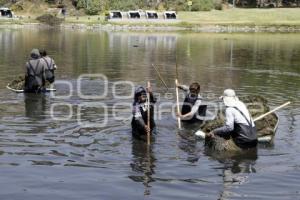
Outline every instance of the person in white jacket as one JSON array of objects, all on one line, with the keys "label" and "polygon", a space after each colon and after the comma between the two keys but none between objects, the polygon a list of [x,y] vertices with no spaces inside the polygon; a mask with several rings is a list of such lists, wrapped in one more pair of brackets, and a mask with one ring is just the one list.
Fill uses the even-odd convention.
[{"label": "person in white jacket", "polygon": [[242,149],[247,149],[252,148],[257,146],[257,133],[255,125],[247,108],[245,104],[239,100],[235,93],[235,91],[231,89],[225,89],[223,96],[220,97],[223,101],[226,107],[225,114],[226,120],[225,125],[219,128],[215,129],[206,135],[208,138],[217,136],[222,137],[231,137],[233,141],[236,145]]}]

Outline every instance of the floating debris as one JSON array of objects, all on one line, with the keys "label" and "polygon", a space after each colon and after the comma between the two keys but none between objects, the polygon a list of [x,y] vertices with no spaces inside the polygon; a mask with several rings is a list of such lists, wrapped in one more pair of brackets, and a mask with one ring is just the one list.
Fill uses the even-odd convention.
[{"label": "floating debris", "polygon": [[[17,78],[13,79],[13,81],[7,85],[9,86],[9,87],[15,90],[23,90],[25,85],[25,76],[18,76]],[[46,88],[50,88],[50,84],[47,80],[46,83]]]},{"label": "floating debris", "polygon": [[10,83],[9,84],[10,87],[17,90],[22,90],[24,89],[25,81],[25,77],[23,76],[19,76]]}]

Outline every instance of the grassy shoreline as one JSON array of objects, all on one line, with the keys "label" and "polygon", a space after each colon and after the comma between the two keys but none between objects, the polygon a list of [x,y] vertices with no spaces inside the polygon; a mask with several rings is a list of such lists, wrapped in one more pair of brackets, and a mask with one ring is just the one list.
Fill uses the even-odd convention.
[{"label": "grassy shoreline", "polygon": [[[177,21],[160,20],[154,21],[156,20],[133,20],[111,21],[105,21],[105,17],[103,15],[89,16],[81,16],[77,17],[71,16],[66,17],[62,26],[76,25],[91,26],[121,27],[124,29],[134,27],[141,27],[145,29],[149,29],[157,27],[164,27],[172,29],[184,29],[188,30],[201,29],[209,29],[209,27],[222,27],[253,28],[257,27],[272,28],[283,28],[281,27],[294,28],[297,32],[300,31],[300,8],[286,8],[264,9],[240,9],[237,8],[233,9],[229,9],[221,11],[215,10],[207,12],[179,12]],[[17,20],[0,20],[0,25],[23,25],[35,23],[39,23],[35,20],[36,16],[23,16],[23,19]]]}]

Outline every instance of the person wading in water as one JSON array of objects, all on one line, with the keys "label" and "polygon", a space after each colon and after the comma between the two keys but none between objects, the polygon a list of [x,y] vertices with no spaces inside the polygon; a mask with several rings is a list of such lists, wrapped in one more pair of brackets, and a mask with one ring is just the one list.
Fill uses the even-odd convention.
[{"label": "person wading in water", "polygon": [[178,115],[182,121],[191,123],[198,122],[202,122],[202,120],[198,117],[203,116],[205,116],[205,114],[207,106],[205,105],[206,106],[201,105],[201,102],[202,98],[200,95],[200,84],[196,82],[192,83],[189,87],[185,85],[177,85],[178,88],[182,90],[186,93],[186,95],[182,108],[181,113],[178,113]]},{"label": "person wading in water", "polygon": [[[151,135],[155,133],[154,111],[154,108],[153,104],[156,103],[156,99],[154,98],[152,93],[151,88],[147,88],[147,90],[144,87],[140,86],[136,88],[134,96],[133,109],[133,115],[131,124],[132,128],[132,134],[136,139],[140,139],[144,140],[145,139],[147,135],[147,130],[148,132],[150,128],[150,131]],[[150,127],[147,126],[148,117],[147,102],[147,96],[146,94],[148,90],[149,94],[150,92]]]},{"label": "person wading in water", "polygon": [[40,54],[38,49],[33,49],[31,52],[29,61],[26,64],[25,80],[25,84],[24,91],[27,93],[37,93],[44,92],[45,90],[45,84],[46,78],[45,74],[47,67],[44,62],[40,60]]},{"label": "person wading in water", "polygon": [[55,80],[55,76],[54,72],[57,68],[57,67],[53,59],[48,56],[46,51],[44,50],[40,50],[39,52],[41,56],[41,58],[45,63],[47,67],[45,73],[46,79],[49,83],[53,83]]}]

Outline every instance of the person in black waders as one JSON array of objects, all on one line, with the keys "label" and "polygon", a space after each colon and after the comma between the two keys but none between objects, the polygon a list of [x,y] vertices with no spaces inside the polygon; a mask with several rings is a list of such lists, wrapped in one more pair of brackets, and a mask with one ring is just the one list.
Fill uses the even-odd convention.
[{"label": "person in black waders", "polygon": [[47,67],[45,73],[46,79],[49,83],[53,83],[55,80],[55,76],[54,72],[57,68],[57,67],[53,59],[47,55],[47,54],[46,50],[39,50],[39,52],[41,56],[41,58],[45,63]]},{"label": "person in black waders", "polygon": [[40,54],[38,49],[33,49],[31,52],[29,61],[26,64],[25,80],[25,84],[24,91],[27,93],[38,93],[45,92],[45,83],[46,79],[45,72],[47,67],[44,62],[40,59]]},{"label": "person in black waders", "polygon": [[198,122],[202,123],[202,121],[201,117],[204,117],[206,112],[207,106],[205,105],[201,105],[201,102],[202,98],[200,95],[200,84],[196,82],[193,82],[189,87],[185,85],[178,85],[177,87],[182,90],[186,93],[186,98],[185,96],[184,102],[182,106],[181,113],[178,113],[178,118],[179,116],[181,120],[185,122],[192,123]]},{"label": "person in black waders", "polygon": [[[147,132],[150,127],[150,131],[151,135],[155,134],[155,130],[154,111],[154,103],[156,103],[156,99],[154,97],[152,93],[151,88],[147,88],[147,90],[144,87],[140,86],[136,88],[134,96],[133,109],[133,115],[131,124],[132,128],[132,134],[134,138],[146,141],[147,137]],[[148,112],[147,107],[148,109],[147,98],[147,91],[150,93],[150,126],[149,128],[147,124]]]},{"label": "person in black waders", "polygon": [[[223,94],[220,98],[222,99],[226,107],[225,112],[226,120],[225,125],[219,128],[213,130],[209,133],[205,135],[208,139],[220,137],[227,138],[226,142],[228,142],[228,146],[232,146],[234,149],[239,150],[252,149],[256,147],[258,142],[257,137],[257,133],[255,125],[247,108],[245,104],[239,100],[235,93],[235,91],[231,89],[226,89]],[[232,139],[228,140],[228,137]]]}]

